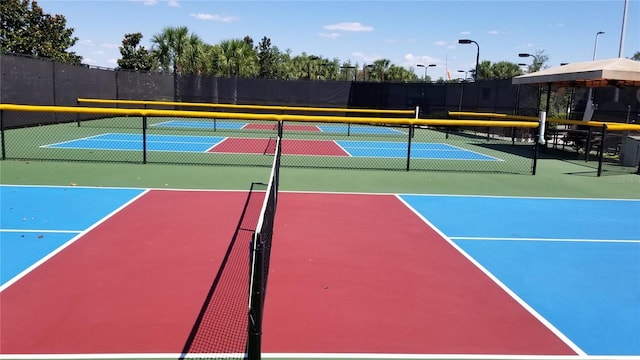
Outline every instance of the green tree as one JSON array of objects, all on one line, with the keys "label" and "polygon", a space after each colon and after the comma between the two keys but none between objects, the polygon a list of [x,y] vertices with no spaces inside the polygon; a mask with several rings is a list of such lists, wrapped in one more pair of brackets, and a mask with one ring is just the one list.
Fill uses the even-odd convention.
[{"label": "green tree", "polygon": [[229,77],[234,76],[243,76],[248,77],[253,75],[257,75],[257,52],[251,45],[253,41],[249,42],[246,37],[245,40],[234,39],[224,40],[219,44],[221,51],[217,60],[218,62]]},{"label": "green tree", "polygon": [[529,57],[533,58],[533,62],[529,65],[528,66],[528,71],[529,73],[534,72],[536,72],[548,67],[547,64],[549,58],[547,54],[546,54],[544,50],[538,50],[533,54],[529,54],[530,56]]},{"label": "green tree", "polygon": [[271,46],[271,40],[265,36],[263,37],[258,46],[258,64],[259,68],[258,75],[259,78],[276,78],[278,74],[277,62],[278,60],[277,54]]},{"label": "green tree", "polygon": [[152,38],[152,53],[159,70],[173,72],[177,74],[201,73],[208,67],[206,63],[209,60],[204,57],[206,50],[206,46],[198,36],[194,34],[189,34],[188,27],[170,27],[164,28],[162,32],[155,34]]},{"label": "green tree", "polygon": [[640,52],[636,52],[630,59],[632,60],[639,61],[640,61]]},{"label": "green tree", "polygon": [[122,58],[117,60],[118,66],[122,69],[126,69],[138,71],[138,70],[149,71],[152,67],[152,58],[150,53],[143,47],[138,45],[143,37],[142,33],[133,33],[131,34],[125,34],[122,44],[119,49],[122,56]]},{"label": "green tree", "polygon": [[385,76],[388,81],[409,82],[418,81],[419,79],[418,75],[416,75],[413,69],[409,70],[401,66],[391,65],[388,69]]},{"label": "green tree", "polygon": [[57,14],[53,16],[44,13],[41,7],[39,7],[36,1],[26,0],[1,0],[0,5],[0,48],[3,53],[15,53],[48,58],[66,63],[79,64],[83,58],[67,50],[78,42],[78,37],[72,37],[74,28],[67,28],[65,17]]},{"label": "green tree", "polygon": [[490,75],[489,79],[509,79],[515,76],[523,74],[521,68],[517,64],[505,61],[495,63],[490,66]]},{"label": "green tree", "polygon": [[391,65],[391,61],[388,59],[378,59],[373,62],[373,67],[367,77],[369,79],[374,80],[385,81],[385,75]]}]

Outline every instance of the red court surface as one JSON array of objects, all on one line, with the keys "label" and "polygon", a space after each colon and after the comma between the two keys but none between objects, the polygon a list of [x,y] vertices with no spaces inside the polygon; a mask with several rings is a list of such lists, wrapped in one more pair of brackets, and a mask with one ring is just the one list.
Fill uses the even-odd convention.
[{"label": "red court surface", "polygon": [[372,353],[395,354],[444,354],[575,355],[573,351],[537,319],[397,199],[391,195],[303,194],[283,193],[279,199],[275,238],[272,251],[264,324],[264,351],[268,353]]},{"label": "red court surface", "polygon": [[[315,140],[282,139],[282,153],[289,155],[304,155],[327,156],[350,156],[344,150],[333,141]],[[215,153],[230,153],[253,154],[273,154],[275,147],[275,139],[259,138],[228,138],[223,141],[207,151]]]},{"label": "red court surface", "polygon": [[[446,354],[573,355],[571,349],[486,275],[395,197],[389,195],[320,194],[281,192],[279,196],[263,325],[263,353],[305,353]],[[157,191],[149,192],[0,293],[2,341],[1,354],[137,354],[181,353],[234,233],[247,194],[240,192],[178,191]],[[246,332],[246,321],[223,324],[230,331]]]},{"label": "red court surface", "polygon": [[0,294],[2,341],[1,354],[41,354],[180,353],[191,330],[235,230],[247,194],[240,192],[151,191],[97,227]]},{"label": "red court surface", "polygon": [[[295,131],[316,132],[320,132],[320,130],[317,126],[313,125],[293,125],[284,123],[283,126],[283,131]],[[277,131],[277,124],[255,123],[249,123],[243,127],[243,129],[254,130],[270,130]]]}]

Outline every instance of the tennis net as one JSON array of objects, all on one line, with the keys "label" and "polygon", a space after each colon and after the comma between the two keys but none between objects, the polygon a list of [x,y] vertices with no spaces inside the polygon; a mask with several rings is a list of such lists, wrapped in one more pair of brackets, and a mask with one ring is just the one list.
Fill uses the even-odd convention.
[{"label": "tennis net", "polygon": [[261,345],[262,323],[271,252],[279,184],[279,173],[281,153],[281,144],[282,124],[278,122],[278,136],[275,143],[274,158],[270,180],[267,186],[266,193],[256,229],[253,235],[251,246],[251,256],[249,304],[247,354],[248,360],[259,360],[261,356]]}]

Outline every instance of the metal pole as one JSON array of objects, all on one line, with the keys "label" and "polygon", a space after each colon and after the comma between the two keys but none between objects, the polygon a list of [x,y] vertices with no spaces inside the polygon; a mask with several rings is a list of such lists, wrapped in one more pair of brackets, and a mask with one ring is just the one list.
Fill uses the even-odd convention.
[{"label": "metal pole", "polygon": [[413,124],[412,124],[410,125],[409,125],[408,144],[407,152],[406,171],[409,171],[410,169],[410,157],[412,140],[413,132]]},{"label": "metal pole", "polygon": [[585,162],[588,162],[590,153],[591,142],[592,132],[592,127],[589,127],[586,141],[585,150]]},{"label": "metal pole", "polygon": [[600,34],[604,34],[604,32],[600,31],[599,30],[596,34],[595,39],[594,49],[593,56],[593,60],[594,62],[596,58],[596,54],[598,42],[598,37]]},{"label": "metal pole", "polygon": [[147,129],[147,117],[143,115],[142,120],[142,125],[143,155],[143,164],[147,164],[147,133],[146,135]]},{"label": "metal pole", "polygon": [[602,128],[602,132],[601,139],[598,152],[599,152],[598,157],[598,165],[597,176],[600,177],[602,172],[603,156],[604,150],[604,146],[607,134],[607,125],[603,123]]},{"label": "metal pole", "polygon": [[[538,141],[534,141],[533,144],[534,147],[533,152],[534,152],[533,156],[532,175],[536,174],[537,167],[538,153],[538,149],[539,145]],[[537,129],[536,139],[537,137],[538,139],[540,130],[542,127],[542,121],[539,121],[539,125]]]},{"label": "metal pole", "polygon": [[625,0],[623,14],[622,24],[621,35],[620,40],[618,57],[621,58],[623,57],[624,43],[626,28],[626,22],[628,6],[628,0]]},{"label": "metal pole", "polygon": [[0,110],[0,140],[1,144],[2,160],[5,160],[6,158],[5,136],[3,116],[4,111]]},{"label": "metal pole", "polygon": [[252,285],[251,290],[250,299],[247,350],[247,356],[248,360],[261,360],[261,343],[262,321],[262,312],[263,296],[262,292],[263,268],[263,249],[262,242],[260,238],[260,234],[255,234],[251,243],[251,258],[256,260],[253,265],[254,271],[252,280],[250,279]]}]

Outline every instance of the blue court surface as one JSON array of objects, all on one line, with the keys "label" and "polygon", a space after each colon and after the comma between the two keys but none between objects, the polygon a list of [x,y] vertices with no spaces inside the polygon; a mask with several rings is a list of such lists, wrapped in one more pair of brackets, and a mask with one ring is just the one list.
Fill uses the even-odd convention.
[{"label": "blue court surface", "polygon": [[[101,150],[120,150],[139,151],[143,150],[142,134],[107,133],[99,135],[53,144],[43,145],[44,148],[84,149]],[[215,152],[215,148],[228,138],[217,136],[150,135],[148,135],[146,144],[149,151],[190,152],[202,153],[207,152]],[[336,141],[326,140],[319,140],[318,143],[325,143],[329,146],[337,146],[344,152],[344,156],[375,158],[407,158],[407,142],[365,141],[340,140]],[[411,146],[411,158],[416,159],[492,161],[502,161],[501,159],[458,147],[442,143],[425,143],[413,142]],[[254,141],[261,139],[243,139],[239,142],[248,148],[239,147],[235,153],[255,153],[249,150],[255,147]],[[304,149],[306,155],[321,155],[321,153],[315,153],[313,146]],[[289,139],[284,139],[283,144],[283,154],[287,155],[287,146]]]},{"label": "blue court surface", "polygon": [[129,189],[111,189],[68,187],[7,186],[0,186],[0,197],[2,201],[0,208],[0,217],[2,221],[0,231],[0,290],[6,286],[7,282],[40,260],[98,223],[111,213],[143,193],[143,190]]},{"label": "blue court surface", "polygon": [[331,125],[320,125],[316,126],[323,132],[332,133],[340,133],[344,134],[348,133],[355,134],[378,134],[401,135],[406,135],[406,133],[397,129],[381,126],[353,125],[329,124]]},{"label": "blue court surface", "polygon": [[[464,160],[491,161],[502,161],[500,159],[476,152],[443,143],[422,143],[416,142],[411,144],[411,158],[420,159]],[[407,142],[362,141],[339,140],[335,142],[351,156],[360,157],[407,158]]]},{"label": "blue court surface", "polygon": [[588,355],[640,355],[640,200],[616,200],[445,196],[402,195],[401,199],[440,231],[465,253],[554,326]]},{"label": "blue court surface", "polygon": [[[54,144],[44,145],[43,148],[89,149],[96,150],[120,150],[143,151],[143,143],[142,134],[108,133]],[[151,135],[147,134],[147,150],[152,151],[191,152],[205,152],[223,141],[226,137],[206,136],[188,136],[166,135]]]},{"label": "blue court surface", "polygon": [[205,129],[235,130],[239,130],[246,126],[246,123],[235,122],[229,121],[219,120],[203,121],[175,120],[167,121],[150,125],[150,126],[155,127],[178,128]]}]

